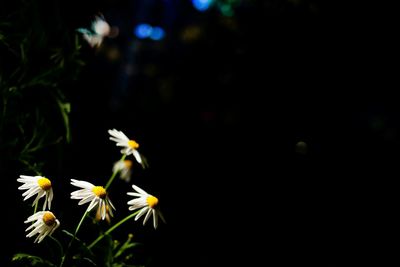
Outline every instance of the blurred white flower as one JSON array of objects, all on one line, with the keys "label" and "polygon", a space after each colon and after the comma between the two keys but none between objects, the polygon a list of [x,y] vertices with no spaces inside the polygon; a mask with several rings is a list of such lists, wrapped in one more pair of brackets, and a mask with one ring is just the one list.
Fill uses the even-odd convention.
[{"label": "blurred white flower", "polygon": [[45,202],[44,200],[43,210],[45,210],[47,205],[49,210],[51,208],[51,204],[53,197],[53,193],[51,181],[48,178],[40,176],[32,176],[20,175],[20,178],[17,179],[17,181],[23,183],[23,185],[17,188],[20,190],[27,190],[21,195],[24,197],[24,201],[28,199],[37,194],[36,198],[33,202],[32,207],[38,203],[39,199],[45,196]]},{"label": "blurred white flower", "polygon": [[105,37],[109,35],[111,30],[110,25],[105,21],[103,17],[96,16],[95,19],[96,20],[92,22],[92,26],[91,27],[92,29],[97,35]]},{"label": "blurred white flower", "polygon": [[28,218],[25,222],[26,223],[30,223],[35,222],[29,226],[26,230],[27,231],[33,229],[26,237],[30,238],[31,237],[37,234],[39,234],[38,235],[34,241],[36,243],[40,243],[46,236],[50,235],[58,228],[60,224],[59,220],[55,217],[53,213],[49,211],[39,211],[34,214]]},{"label": "blurred white flower", "polygon": [[96,16],[94,21],[92,22],[91,27],[90,29],[82,28],[78,28],[77,31],[83,34],[83,38],[88,42],[91,47],[98,47],[102,44],[104,37],[110,36],[109,35],[111,31],[110,25],[105,21],[103,17]]},{"label": "blurred white flower", "polygon": [[125,160],[121,161],[122,160],[115,162],[113,168],[113,172],[119,172],[119,175],[121,179],[127,182],[130,182],[131,178],[132,169],[133,163],[131,160]]},{"label": "blurred white flower", "polygon": [[105,188],[101,186],[96,186],[88,182],[79,180],[71,179],[71,184],[78,187],[82,189],[75,191],[71,193],[71,199],[80,199],[78,205],[82,205],[90,202],[89,207],[88,205],[87,211],[91,210],[97,206],[98,208],[98,212],[100,212],[101,218],[103,221],[106,217],[107,209],[111,216],[113,216],[112,209],[116,210],[112,203],[108,197]]},{"label": "blurred white flower", "polygon": [[161,212],[158,207],[158,202],[160,201],[156,197],[149,194],[142,189],[135,185],[132,185],[132,188],[137,192],[128,192],[127,194],[131,196],[138,197],[131,200],[126,204],[130,205],[129,210],[134,211],[132,210],[141,209],[139,213],[136,215],[135,220],[136,221],[145,214],[147,215],[144,217],[143,226],[152,215],[153,217],[153,225],[156,230],[158,223],[158,216],[165,224],[165,220]]},{"label": "blurred white flower", "polygon": [[111,130],[108,130],[108,133],[111,135],[110,140],[116,142],[116,146],[124,147],[121,151],[121,153],[128,155],[132,154],[135,158],[139,164],[142,164],[142,160],[140,154],[137,150],[139,148],[139,144],[135,141],[134,140],[130,140],[122,131],[119,131],[115,129]]},{"label": "blurred white flower", "polygon": [[88,43],[91,47],[98,47],[102,44],[103,40],[103,37],[99,35],[94,34],[88,30],[86,29],[78,29],[78,31],[82,33],[83,37]]}]

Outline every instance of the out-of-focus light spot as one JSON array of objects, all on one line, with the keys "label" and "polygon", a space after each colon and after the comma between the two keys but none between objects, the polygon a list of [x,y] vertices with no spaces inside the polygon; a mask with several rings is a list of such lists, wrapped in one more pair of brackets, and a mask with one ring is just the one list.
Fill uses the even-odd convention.
[{"label": "out-of-focus light spot", "polygon": [[156,65],[154,64],[148,64],[144,66],[143,71],[144,74],[149,77],[155,77],[157,75],[158,71],[158,69]]},{"label": "out-of-focus light spot", "polygon": [[119,27],[115,26],[113,26],[112,28],[111,26],[110,32],[108,36],[110,38],[116,38],[119,34]]},{"label": "out-of-focus light spot", "polygon": [[213,111],[202,111],[200,115],[203,122],[208,123],[209,123],[215,120],[216,116],[216,113]]},{"label": "out-of-focus light spot", "polygon": [[373,117],[368,120],[370,120],[369,122],[370,126],[374,131],[378,131],[382,130],[385,126],[385,122],[383,118],[379,116],[373,116]]},{"label": "out-of-focus light spot", "polygon": [[223,15],[229,17],[233,16],[234,14],[234,12],[231,6],[227,4],[224,4],[220,6],[220,10]]},{"label": "out-of-focus light spot", "polygon": [[213,0],[192,0],[192,3],[195,8],[199,11],[205,11],[210,7],[213,2]]},{"label": "out-of-focus light spot", "polygon": [[125,73],[129,76],[134,74],[135,72],[135,66],[134,68],[133,64],[129,64],[125,65],[124,69]]},{"label": "out-of-focus light spot", "polygon": [[201,36],[203,32],[201,28],[200,27],[196,25],[191,25],[193,26],[188,26],[185,28],[184,29],[181,34],[181,38],[183,42],[189,43],[197,41]]},{"label": "out-of-focus light spot", "polygon": [[306,155],[308,152],[308,147],[307,143],[303,141],[298,141],[300,142],[297,142],[295,146],[295,150],[297,154]]},{"label": "out-of-focus light spot", "polygon": [[135,35],[140,39],[144,39],[150,36],[152,32],[153,29],[151,25],[147,24],[140,24],[138,25],[137,25],[134,31]]},{"label": "out-of-focus light spot", "polygon": [[110,46],[105,49],[107,59],[111,61],[111,62],[115,62],[121,58],[121,54],[117,46]]},{"label": "out-of-focus light spot", "polygon": [[165,36],[165,31],[160,27],[153,27],[150,35],[150,39],[157,41],[162,40]]}]

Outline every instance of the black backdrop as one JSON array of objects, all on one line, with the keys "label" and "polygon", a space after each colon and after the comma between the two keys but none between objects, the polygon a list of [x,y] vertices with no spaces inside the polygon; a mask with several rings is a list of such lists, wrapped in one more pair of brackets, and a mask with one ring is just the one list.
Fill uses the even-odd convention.
[{"label": "black backdrop", "polygon": [[[73,143],[65,146],[53,171],[63,188],[57,193],[67,196],[72,189],[68,184],[69,178],[101,177],[105,182],[110,172],[110,164],[119,157],[113,144],[108,144],[107,129],[116,128],[136,137],[150,164],[149,170],[137,170],[134,177],[138,184],[159,196],[167,223],[154,232],[149,226],[138,237],[144,241],[154,266],[217,266],[240,265],[287,266],[291,265],[332,266],[358,266],[372,264],[378,266],[389,259],[394,250],[389,244],[391,239],[395,198],[394,182],[398,174],[397,166],[399,141],[399,104],[394,97],[396,88],[393,67],[386,62],[397,58],[390,32],[390,14],[371,7],[342,4],[281,5],[273,1],[268,5],[256,1],[238,8],[235,17],[236,29],[230,32],[220,20],[221,15],[214,11],[199,15],[187,4],[176,4],[179,11],[161,48],[155,43],[136,40],[135,75],[121,85],[121,72],[125,63],[111,64],[104,55],[85,48],[86,65],[80,78],[67,94],[72,104],[71,123]],[[128,21],[127,9],[136,7],[121,1],[113,4],[64,5],[64,15],[72,27],[78,27],[94,13],[100,10],[113,21]],[[12,230],[4,234],[11,244],[4,254],[7,258],[13,253],[29,246],[21,233],[22,225],[13,220],[24,215],[6,215],[6,226]],[[178,32],[186,25],[194,23],[204,28],[204,37],[192,44],[181,43]],[[78,219],[67,217],[76,209],[71,200],[58,204],[65,227],[72,229]],[[127,37],[122,35],[115,43],[128,59]],[[299,140],[308,144],[307,151],[295,149]],[[122,229],[142,231],[138,226],[126,225]],[[8,191],[4,198],[19,197],[15,191]],[[112,196],[123,207],[125,199]],[[115,186],[121,190],[124,185],[119,182]],[[12,207],[8,207],[7,214],[12,214]]]}]

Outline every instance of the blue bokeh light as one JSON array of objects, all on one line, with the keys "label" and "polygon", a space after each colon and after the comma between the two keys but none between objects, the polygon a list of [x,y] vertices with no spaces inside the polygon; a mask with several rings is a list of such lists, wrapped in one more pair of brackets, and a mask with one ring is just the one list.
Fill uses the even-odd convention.
[{"label": "blue bokeh light", "polygon": [[207,10],[211,5],[213,1],[214,0],[192,0],[192,3],[194,7],[195,8],[199,11],[203,11],[202,12]]},{"label": "blue bokeh light", "polygon": [[157,27],[157,26],[152,28],[152,31],[150,35],[150,39],[157,41],[162,40],[165,36],[165,32],[161,27]]},{"label": "blue bokeh light", "polygon": [[151,25],[147,24],[141,24],[137,25],[134,31],[135,34],[137,38],[142,39],[144,39],[148,37],[152,34],[153,29]]}]

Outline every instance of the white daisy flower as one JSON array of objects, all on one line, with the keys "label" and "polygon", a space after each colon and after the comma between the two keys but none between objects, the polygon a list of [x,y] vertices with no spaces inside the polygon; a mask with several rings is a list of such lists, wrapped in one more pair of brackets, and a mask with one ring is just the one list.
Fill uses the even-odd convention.
[{"label": "white daisy flower", "polygon": [[108,133],[111,135],[110,140],[111,140],[117,143],[116,145],[122,147],[121,153],[128,155],[132,154],[134,156],[138,163],[142,164],[142,160],[140,154],[137,150],[139,148],[139,144],[135,141],[134,140],[130,140],[122,131],[119,131],[115,129],[111,130],[108,130]]},{"label": "white daisy flower", "polygon": [[25,222],[26,223],[30,223],[35,222],[29,226],[26,230],[27,231],[33,229],[30,233],[25,236],[29,238],[37,234],[39,234],[38,235],[34,241],[36,243],[40,243],[46,236],[50,235],[58,228],[60,224],[59,220],[55,217],[53,213],[49,211],[39,211],[34,214],[28,218]]},{"label": "white daisy flower", "polygon": [[96,16],[95,19],[95,21],[93,21],[91,27],[92,29],[96,34],[105,37],[103,36],[107,36],[110,34],[111,28],[109,24],[105,21],[103,17]]},{"label": "white daisy flower", "polygon": [[28,190],[21,195],[24,197],[24,201],[28,199],[37,194],[36,198],[33,203],[32,206],[36,205],[38,203],[39,199],[45,196],[45,201],[43,206],[43,210],[45,210],[47,205],[49,210],[51,208],[51,204],[53,197],[53,193],[51,181],[48,178],[40,176],[30,176],[20,175],[20,178],[17,179],[18,182],[25,183],[17,189],[22,190]]},{"label": "white daisy flower", "polygon": [[88,205],[87,211],[91,210],[97,206],[99,211],[101,215],[101,219],[104,220],[106,217],[107,212],[107,207],[112,207],[108,209],[108,211],[112,217],[113,216],[112,209],[116,210],[112,203],[108,197],[105,188],[101,186],[96,186],[88,182],[79,180],[71,179],[71,184],[78,187],[82,188],[82,189],[75,191],[71,193],[71,199],[81,199],[77,205],[82,205],[86,203],[90,202],[89,207]]},{"label": "white daisy flower", "polygon": [[123,180],[130,183],[132,170],[133,162],[130,160],[126,160],[120,161],[122,160],[115,162],[113,168],[113,172],[119,172],[120,174],[120,178]]},{"label": "white daisy flower", "polygon": [[158,223],[158,217],[160,217],[165,224],[165,220],[161,212],[158,208],[158,204],[159,200],[156,197],[149,194],[142,189],[135,185],[131,185],[136,192],[128,192],[127,194],[131,196],[138,197],[131,200],[126,204],[131,205],[128,209],[132,211],[137,209],[141,209],[139,213],[136,215],[135,220],[136,221],[146,213],[145,219],[144,217],[143,226],[153,214],[153,225],[156,230]]},{"label": "white daisy flower", "polygon": [[111,32],[111,28],[109,24],[105,21],[103,17],[96,16],[94,21],[93,21],[91,25],[91,29],[84,28],[80,28],[76,30],[83,34],[84,39],[88,42],[91,47],[98,47],[102,44],[104,37],[105,37],[109,36]]},{"label": "white daisy flower", "polygon": [[86,29],[81,28],[76,31],[79,31],[81,34],[82,32],[83,37],[88,43],[92,48],[97,47],[98,47],[102,44],[103,40],[103,36],[98,35],[94,34],[88,30]]}]

